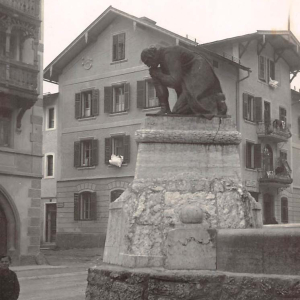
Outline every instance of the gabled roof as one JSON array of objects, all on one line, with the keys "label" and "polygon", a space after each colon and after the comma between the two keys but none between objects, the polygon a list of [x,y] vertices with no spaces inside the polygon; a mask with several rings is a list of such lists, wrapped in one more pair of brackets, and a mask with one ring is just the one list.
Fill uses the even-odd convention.
[{"label": "gabled roof", "polygon": [[[139,18],[126,13],[115,8],[110,5],[103,13],[82,32],[79,36],[56,57],[44,70],[44,80],[49,81],[54,83],[58,83],[59,75],[62,71],[72,59],[78,55],[90,43],[96,40],[98,35],[113,21],[116,17],[121,16],[131,20],[145,27],[150,28],[154,30],[175,38],[179,40],[183,45],[191,47],[199,45],[198,43],[163,28],[156,25],[156,22],[145,17]],[[244,67],[225,58],[214,53],[207,49],[205,49],[206,54],[210,54],[238,67],[249,71],[249,68]]]},{"label": "gabled roof", "polygon": [[300,70],[300,43],[291,31],[287,30],[279,31],[271,30],[273,31],[259,30],[257,32],[225,39],[212,42],[208,43],[200,44],[204,47],[210,49],[214,46],[231,43],[242,43],[247,42],[253,40],[258,40],[262,47],[265,43],[269,43],[276,51],[276,55],[283,59],[289,66],[291,72]]},{"label": "gabled roof", "polygon": [[173,37],[184,43],[192,45],[197,45],[197,43],[179,35],[165,29],[156,25],[155,22],[145,17],[139,18],[126,13],[115,8],[110,5],[103,13],[82,32],[79,36],[56,57],[44,70],[44,80],[53,82],[58,83],[58,76],[63,68],[76,56],[90,43],[96,40],[98,35],[118,16],[122,16],[131,20],[143,26],[168,35]]}]

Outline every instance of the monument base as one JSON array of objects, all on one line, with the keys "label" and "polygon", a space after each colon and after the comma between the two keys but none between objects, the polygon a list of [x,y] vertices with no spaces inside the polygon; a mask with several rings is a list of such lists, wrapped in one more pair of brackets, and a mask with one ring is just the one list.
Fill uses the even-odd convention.
[{"label": "monument base", "polygon": [[262,223],[259,205],[243,187],[241,181],[241,169],[239,161],[238,145],[241,140],[240,133],[236,131],[230,118],[216,118],[209,120],[193,116],[159,116],[153,115],[146,118],[144,127],[136,132],[136,140],[138,144],[138,151],[135,177],[132,183],[116,201],[110,205],[110,211],[104,255],[104,262],[129,267],[163,267],[169,269],[216,269],[216,229],[255,228],[261,227]]},{"label": "monument base", "polygon": [[109,300],[113,299],[140,300],[191,300],[198,299],[223,300],[258,299],[269,300],[300,299],[300,276],[274,275],[242,274],[236,274],[227,272],[213,271],[203,271],[165,270],[157,268],[133,269],[128,269],[117,266],[102,265],[96,268],[89,269],[88,280],[88,286],[86,292],[86,300]]}]

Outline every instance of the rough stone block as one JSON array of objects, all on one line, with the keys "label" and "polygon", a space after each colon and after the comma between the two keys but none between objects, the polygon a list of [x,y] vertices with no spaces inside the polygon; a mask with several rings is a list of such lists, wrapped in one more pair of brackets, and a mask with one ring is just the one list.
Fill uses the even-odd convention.
[{"label": "rough stone block", "polygon": [[35,246],[40,245],[40,237],[30,237],[30,244],[31,246]]},{"label": "rough stone block", "polygon": [[41,211],[40,213],[40,208],[29,208],[28,211],[28,216],[31,217],[40,217]]},{"label": "rough stone block", "polygon": [[40,198],[41,196],[41,190],[39,189],[29,189],[28,192],[28,197],[33,198]]},{"label": "rough stone block", "polygon": [[205,228],[203,225],[191,225],[169,231],[167,237],[167,258],[165,267],[168,269],[178,269],[193,270],[197,269],[208,270],[216,270],[216,243],[215,239],[216,235],[216,231]]},{"label": "rough stone block", "polygon": [[38,245],[34,246],[28,246],[28,254],[35,255],[37,255],[39,253],[40,247],[41,246]]},{"label": "rough stone block", "polygon": [[43,123],[43,117],[34,115],[31,115],[31,123],[34,124],[42,125]]},{"label": "rough stone block", "polygon": [[40,218],[38,217],[31,217],[29,222],[30,226],[39,226],[40,224]]},{"label": "rough stone block", "polygon": [[28,231],[27,235],[30,236],[40,236],[40,227],[30,226],[28,227]]},{"label": "rough stone block", "polygon": [[36,208],[36,207],[40,208],[41,200],[40,198],[34,199],[36,198],[32,198],[31,201],[31,206],[32,208]]},{"label": "rough stone block", "polygon": [[42,143],[43,138],[42,134],[36,133],[31,133],[30,136],[30,141],[33,142],[37,142]]},{"label": "rough stone block", "polygon": [[34,189],[41,189],[41,180],[39,179],[33,179],[31,182],[31,187]]},{"label": "rough stone block", "polygon": [[35,155],[40,155],[41,157],[42,153],[42,143],[38,142],[32,142],[32,154]]}]

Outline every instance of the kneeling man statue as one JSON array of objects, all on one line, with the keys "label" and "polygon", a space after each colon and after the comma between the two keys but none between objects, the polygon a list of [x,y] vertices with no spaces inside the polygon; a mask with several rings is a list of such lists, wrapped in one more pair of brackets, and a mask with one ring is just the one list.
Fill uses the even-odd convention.
[{"label": "kneeling man statue", "polygon": [[158,48],[152,47],[143,50],[141,54],[141,59],[149,68],[149,72],[152,78],[161,107],[161,111],[157,114],[170,114],[168,87],[175,89],[177,96],[177,101],[172,111],[173,114],[201,115],[209,119],[216,115],[226,115],[227,109],[225,101],[225,97],[222,91],[220,83],[211,65],[204,57],[185,48],[180,46],[171,46]]}]

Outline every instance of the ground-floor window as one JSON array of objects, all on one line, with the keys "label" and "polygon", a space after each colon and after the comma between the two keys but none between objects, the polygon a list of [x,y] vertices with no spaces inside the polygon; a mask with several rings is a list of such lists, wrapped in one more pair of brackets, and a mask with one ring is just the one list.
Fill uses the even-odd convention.
[{"label": "ground-floor window", "polygon": [[74,196],[74,220],[86,220],[84,221],[91,220],[96,220],[97,218],[97,197],[95,192],[84,191],[86,192],[79,193],[75,193]]},{"label": "ground-floor window", "polygon": [[288,223],[288,199],[286,197],[282,197],[281,200],[281,222],[284,223]]}]

